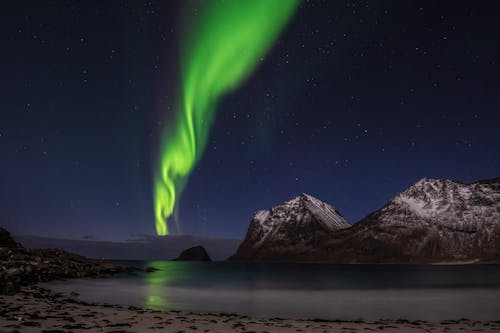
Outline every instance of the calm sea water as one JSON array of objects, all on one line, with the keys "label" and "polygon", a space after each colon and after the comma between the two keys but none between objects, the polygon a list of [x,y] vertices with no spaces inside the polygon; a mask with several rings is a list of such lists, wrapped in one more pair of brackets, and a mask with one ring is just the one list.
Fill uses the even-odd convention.
[{"label": "calm sea water", "polygon": [[152,266],[160,270],[152,273],[103,279],[85,279],[64,281],[42,284],[54,290],[67,293],[74,291],[79,293],[81,300],[128,305],[167,310],[184,310],[200,312],[227,312],[269,317],[343,319],[361,319],[399,318],[433,320],[466,318],[480,320],[500,320],[500,265],[422,266],[396,265],[327,265],[305,264],[274,264],[210,263],[153,261],[145,263],[133,263]]}]

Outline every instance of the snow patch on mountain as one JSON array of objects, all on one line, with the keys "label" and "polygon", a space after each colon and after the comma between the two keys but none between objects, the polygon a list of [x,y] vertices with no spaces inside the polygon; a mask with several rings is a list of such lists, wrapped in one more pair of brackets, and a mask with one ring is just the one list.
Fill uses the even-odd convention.
[{"label": "snow patch on mountain", "polygon": [[274,207],[267,211],[263,210],[257,212],[253,220],[260,225],[266,233],[270,230],[280,228],[288,224],[305,224],[317,222],[320,226],[326,230],[335,230],[350,227],[350,224],[343,218],[335,207],[325,203],[310,195],[304,193],[296,197],[279,205]]},{"label": "snow patch on mountain", "polygon": [[476,229],[481,225],[487,225],[500,222],[500,197],[499,184],[495,181],[487,183],[478,182],[470,184],[466,184],[456,181],[424,178],[413,185],[398,195],[383,208],[379,215],[380,223],[387,224],[396,224],[404,226],[414,223],[423,223],[434,224],[461,229]]}]

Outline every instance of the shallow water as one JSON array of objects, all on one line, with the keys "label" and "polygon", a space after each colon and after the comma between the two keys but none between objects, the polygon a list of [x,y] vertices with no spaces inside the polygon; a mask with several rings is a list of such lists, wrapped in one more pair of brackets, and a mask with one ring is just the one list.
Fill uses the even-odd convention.
[{"label": "shallow water", "polygon": [[173,309],[201,312],[227,312],[269,317],[343,319],[363,319],[372,320],[381,318],[435,320],[467,318],[478,320],[500,320],[500,265],[424,266],[396,265],[327,265],[305,264],[274,264],[210,263],[153,261],[142,264],[159,268],[156,272],[134,276],[99,279],[86,279],[62,281],[42,284],[62,293],[78,292],[81,300],[129,305],[167,310]]}]

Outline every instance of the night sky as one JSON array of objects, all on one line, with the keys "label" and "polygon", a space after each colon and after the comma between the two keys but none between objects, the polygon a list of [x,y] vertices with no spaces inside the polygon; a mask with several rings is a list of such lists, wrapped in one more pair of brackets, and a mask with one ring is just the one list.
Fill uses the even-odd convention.
[{"label": "night sky", "polygon": [[[255,211],[266,208],[305,192],[336,206],[351,224],[357,221],[422,177],[452,178],[467,182],[500,176],[500,80],[499,5],[497,1],[319,1],[303,2],[292,20],[253,74],[243,85],[220,101],[206,151],[192,174],[180,201],[179,218],[185,233],[202,236],[242,238]],[[2,60],[0,120],[0,224],[16,234],[111,240],[123,240],[138,234],[154,235],[153,193],[153,166],[158,156],[158,142],[163,122],[174,113],[179,84],[181,29],[185,13],[196,11],[198,2],[129,1],[16,1],[4,5],[1,24]]]}]

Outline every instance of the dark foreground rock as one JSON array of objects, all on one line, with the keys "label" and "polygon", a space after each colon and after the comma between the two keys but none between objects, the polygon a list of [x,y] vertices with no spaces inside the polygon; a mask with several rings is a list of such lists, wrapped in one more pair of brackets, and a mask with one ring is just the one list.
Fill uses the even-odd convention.
[{"label": "dark foreground rock", "polygon": [[93,260],[61,250],[51,249],[27,250],[13,240],[5,229],[0,229],[0,234],[2,237],[0,245],[0,294],[9,294],[17,292],[21,286],[58,279],[76,278],[104,276],[121,273],[129,273],[139,270],[136,268],[117,265],[111,262],[100,260]]},{"label": "dark foreground rock", "polygon": [[208,254],[206,250],[201,246],[196,246],[185,250],[180,254],[178,258],[174,259],[177,261],[211,261],[211,259]]},{"label": "dark foreground rock", "polygon": [[23,247],[19,244],[13,239],[8,231],[0,227],[0,248],[21,248]]}]

